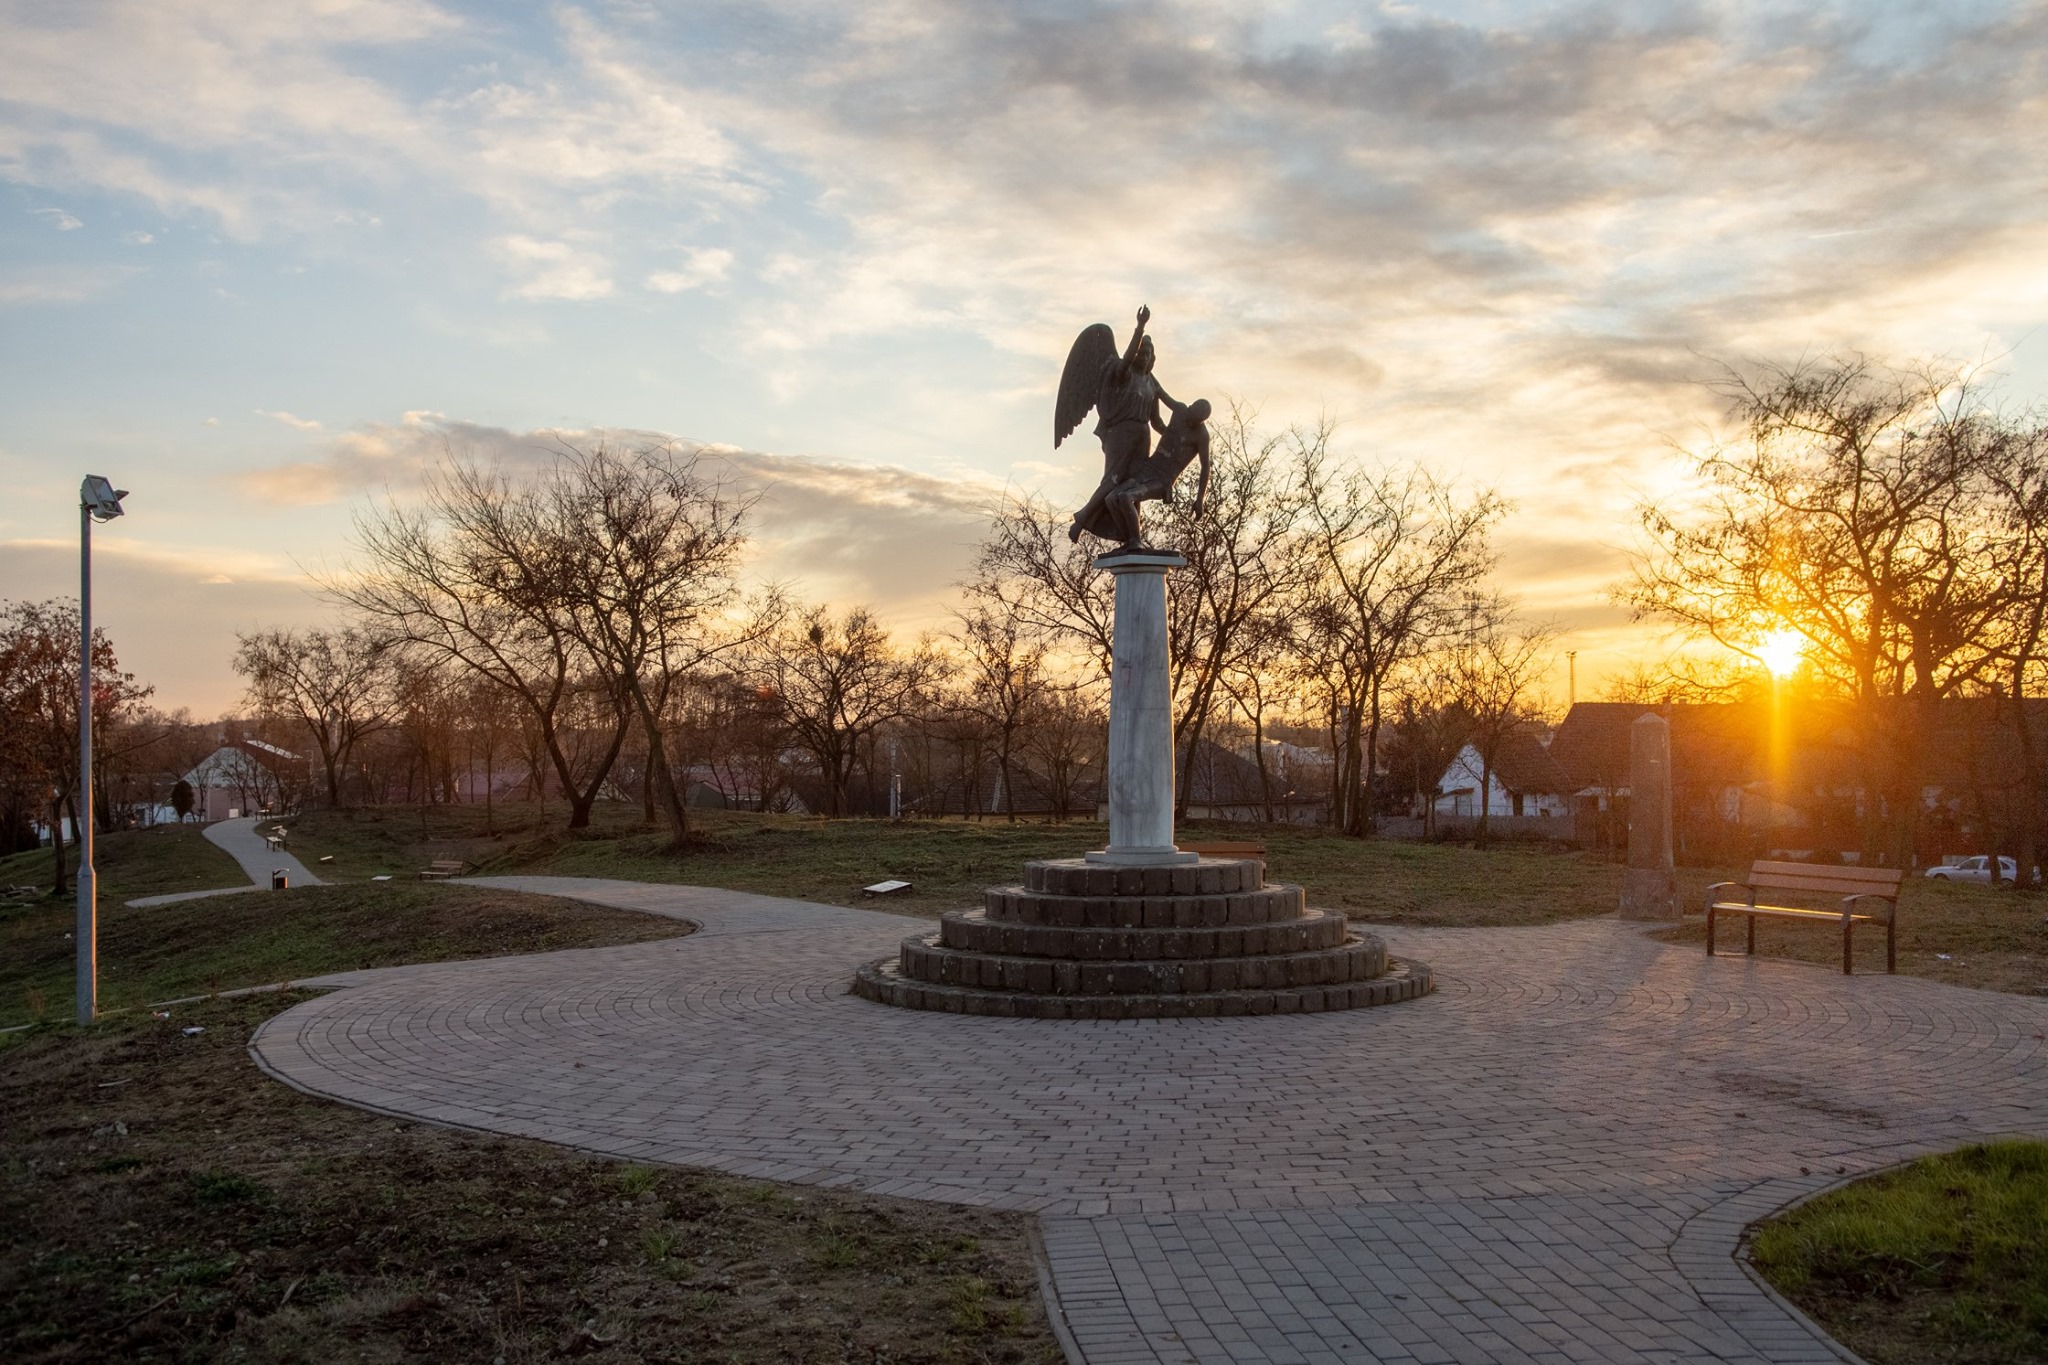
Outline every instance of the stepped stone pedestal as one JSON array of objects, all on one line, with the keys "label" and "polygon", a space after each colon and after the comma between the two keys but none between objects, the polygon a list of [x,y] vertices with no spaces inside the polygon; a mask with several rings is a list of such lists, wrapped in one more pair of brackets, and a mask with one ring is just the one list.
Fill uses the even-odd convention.
[{"label": "stepped stone pedestal", "polygon": [[947,913],[936,930],[907,938],[897,956],[860,968],[853,989],[867,999],[914,1008],[1010,1017],[1120,1019],[1316,1012],[1392,1003],[1421,995],[1433,988],[1428,968],[1416,963],[1390,963],[1382,940],[1350,931],[1343,916],[1305,908],[1299,886],[1266,884],[1259,860],[1200,858],[1192,862],[1120,866],[1081,859],[1028,862],[1024,885],[990,888],[983,909]]},{"label": "stepped stone pedestal", "polygon": [[858,969],[853,991],[867,999],[905,1007],[1004,1017],[1120,1019],[1315,1012],[1393,1003],[1428,993],[1434,983],[1422,964],[1390,962],[1381,939],[1349,931],[1343,916],[1304,908],[1301,887],[1266,884],[1261,860],[1208,858],[1177,849],[1173,840],[1174,752],[1167,647],[1166,572],[1186,563],[1178,554],[1128,546],[1095,562],[1116,577],[1108,764],[1109,846],[1080,858],[1027,863],[1023,885],[990,888],[982,909],[946,913],[937,930],[908,938],[897,955]]}]

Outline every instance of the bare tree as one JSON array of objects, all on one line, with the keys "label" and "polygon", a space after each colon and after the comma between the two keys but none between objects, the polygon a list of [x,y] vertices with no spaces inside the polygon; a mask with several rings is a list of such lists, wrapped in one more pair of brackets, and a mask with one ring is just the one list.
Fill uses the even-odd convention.
[{"label": "bare tree", "polygon": [[343,777],[354,749],[363,739],[391,724],[391,641],[351,626],[336,630],[275,628],[239,635],[233,668],[248,680],[247,701],[259,714],[291,716],[313,740],[322,762],[329,805],[344,805]]},{"label": "bare tree", "polygon": [[1471,603],[1467,627],[1448,652],[1448,670],[1457,702],[1466,722],[1466,740],[1481,760],[1480,795],[1476,840],[1483,846],[1490,834],[1491,783],[1499,755],[1508,738],[1539,715],[1544,704],[1540,688],[1550,666],[1550,650],[1562,629],[1553,622],[1517,623],[1511,603],[1497,596]]},{"label": "bare tree", "polygon": [[[1247,409],[1233,403],[1228,417],[1215,425],[1214,467],[1205,508],[1170,501],[1161,527],[1163,541],[1187,558],[1187,568],[1175,572],[1169,602],[1169,659],[1175,703],[1175,741],[1178,752],[1191,756],[1209,719],[1223,707],[1225,678],[1235,674],[1242,686],[1248,671],[1270,666],[1269,647],[1292,636],[1272,628],[1313,573],[1312,542],[1298,534],[1305,508],[1297,476],[1300,450],[1327,441],[1327,427],[1260,438]],[[1183,762],[1176,805],[1184,814],[1197,765]]]},{"label": "bare tree", "polygon": [[[515,483],[501,471],[482,469],[449,456],[429,477],[419,506],[391,502],[357,515],[358,562],[350,572],[325,578],[328,594],[362,613],[394,638],[458,663],[517,698],[534,720],[534,736],[570,805],[569,828],[587,827],[591,808],[622,748],[632,716],[631,704],[589,652],[589,626],[574,619],[577,603],[570,580],[576,561],[562,541],[543,480]],[[571,709],[584,713],[584,722],[572,728],[565,721]],[[600,742],[589,744],[594,719]]]},{"label": "bare tree", "polygon": [[2016,868],[2015,889],[2032,889],[2031,871],[2043,853],[2041,843],[2048,816],[2048,762],[2036,704],[2048,693],[2048,566],[2048,428],[2035,418],[2005,422],[1986,442],[1983,470],[1992,496],[1992,515],[2001,532],[1999,560],[2010,589],[2008,610],[1997,636],[1994,692],[2007,716],[2014,752],[2010,759],[2018,777],[2011,803],[2010,836]]},{"label": "bare tree", "polygon": [[1372,775],[1376,770],[1385,693],[1404,666],[1434,647],[1459,625],[1465,601],[1496,563],[1488,536],[1508,505],[1489,488],[1467,494],[1421,470],[1337,469],[1320,434],[1299,450],[1308,532],[1313,540],[1318,572],[1298,615],[1305,629],[1304,677],[1320,694],[1333,754],[1332,822],[1349,834],[1363,836],[1373,832]]},{"label": "bare tree", "polygon": [[662,728],[670,690],[676,678],[756,639],[774,623],[777,603],[756,612],[744,623],[729,616],[741,597],[737,576],[746,542],[743,523],[754,500],[703,476],[694,457],[679,456],[669,447],[646,448],[627,456],[602,447],[589,451],[566,447],[542,481],[547,559],[558,567],[565,625],[632,706],[641,724],[647,778],[678,847],[688,835],[688,808],[676,779]]},{"label": "bare tree", "polygon": [[1742,437],[1732,444],[1710,446],[1694,458],[1704,493],[1692,505],[1646,505],[1640,510],[1647,541],[1619,595],[1642,618],[1667,620],[1688,635],[1754,658],[1764,639],[1788,628],[1804,639],[1808,666],[1856,706],[1867,770],[1881,799],[1866,802],[1865,852],[1903,866],[1911,862],[1927,751],[1940,701],[1979,688],[1996,667],[1991,639],[2010,612],[2014,585],[1998,572],[1999,542],[1983,471],[2003,425],[1976,390],[1940,368],[1897,369],[1852,356],[1726,372],[1720,385]]},{"label": "bare tree", "polygon": [[893,648],[887,632],[866,608],[854,608],[836,620],[825,606],[806,608],[760,641],[754,655],[758,677],[779,699],[792,739],[816,761],[822,782],[826,815],[847,814],[850,780],[864,743],[882,726],[910,712],[941,676],[941,660],[923,643],[906,653]]},{"label": "bare tree", "polygon": [[994,514],[966,592],[969,597],[1018,620],[1023,628],[1055,647],[1089,660],[1101,679],[1109,676],[1113,651],[1114,596],[1111,576],[1094,568],[1098,547],[1069,540],[1070,518],[1039,498],[1009,501]]},{"label": "bare tree", "polygon": [[[1223,680],[1256,647],[1254,623],[1292,592],[1307,572],[1305,546],[1297,532],[1303,511],[1290,457],[1303,440],[1298,432],[1262,439],[1248,411],[1234,404],[1229,417],[1214,425],[1215,454],[1204,503],[1167,501],[1150,539],[1188,559],[1170,578],[1168,637],[1176,748],[1186,754],[1198,743],[1209,718],[1221,708]],[[1111,576],[1092,567],[1100,547],[1076,545],[1067,538],[1067,519],[1035,499],[1008,504],[995,517],[968,593],[1018,621],[1021,629],[1093,663],[1096,676],[1108,679],[1112,654],[1113,590]],[[1184,762],[1178,803],[1184,810],[1194,766]]]},{"label": "bare tree", "polygon": [[955,613],[956,627],[952,637],[961,665],[954,707],[981,722],[996,760],[1003,812],[1011,823],[1016,821],[1015,764],[1021,734],[1052,686],[1048,673],[1047,646],[1042,637],[1034,636],[1017,612],[994,606],[984,598]]},{"label": "bare tree", "polygon": [[1447,668],[1426,666],[1412,670],[1405,676],[1393,706],[1394,718],[1382,750],[1387,771],[1409,794],[1419,812],[1425,836],[1435,833],[1435,808],[1443,777],[1467,743],[1471,733],[1471,719],[1457,699],[1457,690]]},{"label": "bare tree", "polygon": [[1082,811],[1086,773],[1102,769],[1107,743],[1107,719],[1105,711],[1088,688],[1070,685],[1047,691],[1035,706],[1024,730],[1023,748],[1043,783],[1054,820],[1063,821]]}]

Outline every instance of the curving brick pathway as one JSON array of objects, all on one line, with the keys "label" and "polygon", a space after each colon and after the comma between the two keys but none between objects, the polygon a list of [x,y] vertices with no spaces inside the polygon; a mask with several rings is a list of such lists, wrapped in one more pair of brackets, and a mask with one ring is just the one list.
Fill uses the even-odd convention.
[{"label": "curving brick pathway", "polygon": [[1831,1343],[1751,1281],[1732,1255],[1743,1225],[1837,1180],[1978,1137],[2048,1131],[2048,1002],[1759,959],[1707,959],[1609,919],[1517,930],[1385,930],[1394,951],[1432,964],[1438,993],[1399,1007],[1312,1016],[1101,1022],[990,1019],[890,1009],[848,995],[853,967],[887,952],[921,920],[735,893],[577,879],[495,878],[481,881],[689,918],[702,930],[680,941],[326,977],[342,989],[278,1016],[252,1045],[261,1065],[301,1089],[389,1112],[574,1145],[612,1155],[1039,1213],[1061,1313],[1087,1361],[1824,1361],[1842,1358]]}]

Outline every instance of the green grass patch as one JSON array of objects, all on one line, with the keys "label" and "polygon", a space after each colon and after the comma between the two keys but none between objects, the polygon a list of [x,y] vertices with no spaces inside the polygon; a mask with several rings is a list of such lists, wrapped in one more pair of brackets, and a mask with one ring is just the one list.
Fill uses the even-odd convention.
[{"label": "green grass patch", "polygon": [[[670,849],[666,833],[644,829],[637,806],[601,803],[588,830],[566,831],[564,811],[524,803],[486,811],[477,806],[308,812],[293,823],[293,849],[305,860],[333,856],[321,873],[354,876],[415,871],[437,858],[462,858],[483,875],[528,873],[693,884],[926,915],[976,904],[986,886],[1018,881],[1025,860],[1074,856],[1106,843],[1106,827],[1090,820],[1064,823],[946,820],[842,820],[729,812],[694,812],[695,835],[686,849]],[[1596,855],[1509,844],[1481,850],[1446,845],[1350,839],[1316,828],[1191,821],[1180,829],[1181,842],[1256,842],[1266,844],[1270,877],[1304,885],[1311,904],[1381,923],[1472,925],[1540,923],[1611,912],[1619,893],[1620,867]],[[880,902],[864,901],[859,888],[890,877],[913,882],[915,892]]]},{"label": "green grass patch", "polygon": [[[250,878],[230,855],[208,841],[198,825],[166,825],[145,829],[96,835],[94,859],[99,900],[105,902],[149,895],[247,885]],[[0,858],[0,885],[38,886],[41,896],[49,897],[53,885],[54,855],[47,847]],[[67,899],[77,870],[77,849],[65,848]]]},{"label": "green grass patch", "polygon": [[[392,882],[301,887],[279,892],[257,891],[142,908],[102,901],[99,923],[99,1000],[103,1010],[347,970],[645,941],[689,932],[681,922],[554,897],[466,886]],[[70,1015],[74,991],[73,908],[66,902],[0,912],[0,1026]]]},{"label": "green grass patch", "polygon": [[1923,1159],[1831,1192],[1757,1228],[1750,1248],[1752,1261],[1771,1283],[1857,1352],[1876,1362],[2048,1362],[2048,1142],[2010,1140]]},{"label": "green grass patch", "polygon": [[[1909,876],[1902,887],[1897,934],[1898,971],[1951,984],[2028,995],[2048,995],[2048,899],[2007,889]],[[1759,920],[1757,927],[1758,954],[1840,968],[1840,930],[1823,923]],[[1681,879],[1701,884],[1687,891],[1686,905],[1694,910],[1686,924],[1660,934],[1667,941],[1704,946],[1703,885],[1714,878],[1681,870]],[[1855,932],[1856,970],[1881,973],[1885,968],[1883,927],[1866,925]],[[1734,916],[1717,922],[1716,952],[1742,952],[1745,928],[1742,917]],[[1810,902],[1831,909],[1823,899]]]}]

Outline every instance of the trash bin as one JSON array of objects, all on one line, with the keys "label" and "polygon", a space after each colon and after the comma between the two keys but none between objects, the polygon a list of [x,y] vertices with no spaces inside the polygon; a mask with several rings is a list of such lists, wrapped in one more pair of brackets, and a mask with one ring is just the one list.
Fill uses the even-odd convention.
[{"label": "trash bin", "polygon": [[288,875],[285,869],[274,869],[271,875],[271,890],[280,890],[288,888]]}]

